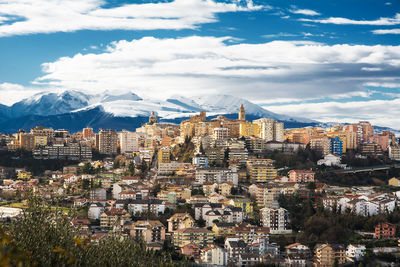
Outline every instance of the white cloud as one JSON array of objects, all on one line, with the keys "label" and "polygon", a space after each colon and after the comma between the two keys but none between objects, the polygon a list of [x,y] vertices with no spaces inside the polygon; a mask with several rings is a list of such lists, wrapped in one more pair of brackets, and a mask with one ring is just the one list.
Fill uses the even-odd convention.
[{"label": "white cloud", "polygon": [[289,11],[294,14],[298,14],[310,16],[314,16],[321,15],[321,14],[313,10],[307,9],[293,9]]},{"label": "white cloud", "polygon": [[377,34],[400,34],[400,29],[379,29],[377,30],[373,30],[372,33]]},{"label": "white cloud", "polygon": [[0,83],[0,103],[6,105],[10,105],[22,99],[33,95],[39,92],[44,90],[42,89],[28,87],[25,87],[21,85],[12,83]]},{"label": "white cloud", "polygon": [[[270,6],[257,6],[253,4],[251,0],[241,1],[233,1],[229,3],[218,3],[211,0],[175,0],[171,2],[148,3],[142,4],[125,4],[119,7],[105,8],[101,6],[106,3],[101,0],[65,0],[61,1],[57,0],[37,0],[33,1],[19,0],[2,1],[0,3],[0,36],[22,35],[26,34],[64,32],[70,32],[80,30],[115,30],[119,29],[128,30],[141,30],[172,29],[176,30],[194,28],[201,24],[213,22],[217,20],[216,15],[219,13],[245,11],[259,10],[263,8],[268,9]],[[16,22],[9,19],[19,18]]]},{"label": "white cloud", "polygon": [[[145,97],[162,98],[177,94],[187,96],[212,93],[224,93],[259,101],[277,98],[291,98],[304,99],[312,97],[319,98],[353,93],[365,90],[364,84],[372,82],[394,82],[386,80],[398,77],[398,69],[400,65],[400,46],[326,45],[308,41],[275,41],[258,44],[232,44],[229,37],[222,38],[193,36],[179,39],[159,39],[152,37],[146,37],[138,40],[113,42],[103,53],[76,54],[72,57],[62,57],[56,61],[43,64],[44,74],[33,82],[45,86],[56,86],[60,88],[82,90],[94,92],[107,90],[132,91]],[[361,68],[381,68],[372,74]]]},{"label": "white cloud", "polygon": [[399,25],[400,23],[400,13],[398,13],[392,18],[387,18],[383,17],[376,20],[355,20],[346,18],[338,17],[332,17],[325,19],[299,19],[299,21],[311,22],[327,24],[343,24],[364,25],[381,25],[379,26],[388,25]]},{"label": "white cloud", "polygon": [[335,101],[319,103],[305,103],[285,105],[275,106],[264,106],[268,109],[274,112],[284,114],[295,114],[298,116],[309,118],[324,122],[356,122],[360,120],[368,120],[375,125],[391,127],[395,129],[399,129],[400,121],[400,109],[398,108],[400,104],[400,98],[390,100],[353,101],[344,103]]}]

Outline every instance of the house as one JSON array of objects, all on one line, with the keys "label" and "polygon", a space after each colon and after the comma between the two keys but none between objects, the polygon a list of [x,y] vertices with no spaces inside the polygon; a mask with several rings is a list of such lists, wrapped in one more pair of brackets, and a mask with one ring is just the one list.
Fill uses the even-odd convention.
[{"label": "house", "polygon": [[194,227],[195,223],[195,221],[189,213],[176,213],[170,217],[167,221],[168,221],[168,232],[174,232],[180,229],[182,229]]},{"label": "house", "polygon": [[389,223],[385,222],[387,223],[379,223],[375,228],[375,230],[374,237],[380,239],[380,238],[384,239],[388,239],[395,238],[396,232],[396,226],[393,224]]},{"label": "house", "polygon": [[173,244],[176,246],[181,248],[190,243],[191,243],[195,244],[201,248],[207,247],[208,246],[214,243],[214,233],[211,231],[205,228],[199,228],[191,227],[189,228],[179,229],[173,233]]},{"label": "house", "polygon": [[247,266],[252,266],[258,263],[261,263],[261,259],[262,260],[260,256],[256,254],[252,253],[241,253],[243,254],[239,254],[238,262],[238,266],[246,267]]},{"label": "house", "polygon": [[303,267],[307,266],[307,262],[305,257],[303,256],[305,255],[291,254],[289,255],[287,255],[285,259],[285,266],[296,267]]},{"label": "house", "polygon": [[295,254],[296,255],[303,255],[307,257],[309,257],[311,253],[310,248],[307,246],[300,243],[295,243],[285,246],[285,250],[287,255]]},{"label": "house", "polygon": [[366,248],[365,245],[353,245],[351,244],[347,246],[346,252],[346,256],[355,260],[356,261],[361,261],[365,253]]},{"label": "house", "polygon": [[190,259],[196,259],[200,258],[200,247],[197,245],[193,243],[189,243],[185,245],[180,249],[181,254],[185,255]]},{"label": "house", "polygon": [[314,178],[315,174],[314,171],[308,170],[292,170],[288,172],[289,177],[289,181],[291,182],[304,183],[314,182]]},{"label": "house", "polygon": [[395,187],[400,187],[400,179],[395,177],[392,178],[388,180],[388,185]]},{"label": "house", "polygon": [[236,186],[233,183],[229,182],[224,182],[219,185],[219,191],[221,195],[226,196],[231,195],[231,190]]},{"label": "house", "polygon": [[139,238],[139,237],[143,239],[146,243],[163,242],[164,242],[165,238],[166,228],[159,220],[139,220],[131,225],[130,234],[132,237]]},{"label": "house", "polygon": [[315,256],[314,262],[316,266],[326,267],[330,267],[337,261],[338,264],[344,264],[346,261],[346,250],[344,246],[340,244],[317,244],[314,250],[314,254]]},{"label": "house", "polygon": [[156,215],[159,215],[164,213],[166,208],[166,202],[161,200],[155,199],[120,199],[122,200],[117,200],[115,203],[115,207],[121,209],[126,207],[127,205],[128,210],[131,215],[139,214],[145,212],[150,212]]},{"label": "house", "polygon": [[202,189],[205,195],[209,195],[216,192],[217,188],[218,188],[218,184],[214,182],[204,182],[202,186]]},{"label": "house", "polygon": [[341,161],[341,157],[339,155],[335,154],[329,154],[325,156],[324,155],[324,159],[318,160],[317,165],[334,166],[339,166]]}]

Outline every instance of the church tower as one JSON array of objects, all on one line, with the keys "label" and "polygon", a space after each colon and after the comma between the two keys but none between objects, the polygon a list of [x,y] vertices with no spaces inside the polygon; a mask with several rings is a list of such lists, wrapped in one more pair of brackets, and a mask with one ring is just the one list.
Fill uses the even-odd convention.
[{"label": "church tower", "polygon": [[239,110],[238,120],[246,121],[245,120],[245,110],[243,104],[241,104],[241,106]]}]

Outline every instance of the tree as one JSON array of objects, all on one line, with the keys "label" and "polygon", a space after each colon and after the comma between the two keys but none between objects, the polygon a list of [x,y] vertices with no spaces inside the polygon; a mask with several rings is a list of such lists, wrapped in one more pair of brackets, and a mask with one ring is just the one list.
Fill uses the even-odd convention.
[{"label": "tree", "polygon": [[[78,238],[79,234],[78,229],[72,226],[70,221],[74,214],[66,214],[58,209],[53,209],[41,199],[32,195],[28,200],[28,208],[24,211],[23,215],[11,224],[6,235],[0,227],[0,260],[1,266],[109,266],[178,266],[185,265],[185,261],[178,264],[173,262],[170,251],[165,251],[159,252],[148,250],[142,241],[135,241],[116,234],[111,234],[97,243],[93,243],[88,240]],[[8,259],[7,264],[3,264],[4,259]]]},{"label": "tree", "polygon": [[135,173],[135,165],[133,161],[131,161],[128,166],[128,170],[127,170],[129,175],[133,176]]}]

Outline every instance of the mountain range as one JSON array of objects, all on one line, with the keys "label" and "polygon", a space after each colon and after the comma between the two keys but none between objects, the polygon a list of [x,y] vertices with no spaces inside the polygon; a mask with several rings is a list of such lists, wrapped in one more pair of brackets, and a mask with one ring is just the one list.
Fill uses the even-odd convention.
[{"label": "mountain range", "polygon": [[85,127],[90,126],[96,130],[99,128],[121,130],[133,130],[147,122],[152,111],[156,112],[161,122],[173,122],[177,123],[198,113],[202,110],[206,110],[208,118],[224,115],[229,118],[236,118],[240,105],[243,104],[246,111],[246,119],[251,120],[263,117],[267,117],[284,122],[287,128],[317,125],[319,122],[299,117],[293,117],[274,113],[244,99],[228,95],[209,95],[190,98],[179,96],[171,97],[165,100],[156,100],[148,98],[143,98],[133,93],[115,94],[107,92],[100,94],[88,94],[77,91],[65,91],[60,93],[43,92],[22,100],[10,106],[0,105],[0,132],[7,133],[15,132],[21,129],[29,130],[37,125],[56,128],[68,129],[73,132],[78,131]]}]

